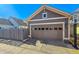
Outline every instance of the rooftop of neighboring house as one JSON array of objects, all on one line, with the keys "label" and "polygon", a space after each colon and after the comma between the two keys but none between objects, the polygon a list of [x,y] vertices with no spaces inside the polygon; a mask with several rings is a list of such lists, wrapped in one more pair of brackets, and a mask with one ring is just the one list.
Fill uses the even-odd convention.
[{"label": "rooftop of neighboring house", "polygon": [[79,8],[78,8],[72,13],[79,13]]},{"label": "rooftop of neighboring house", "polygon": [[13,17],[8,18],[10,19],[0,18],[0,25],[7,25],[12,26],[16,25],[14,22],[14,25],[12,21],[11,23],[12,20],[10,20],[11,18],[20,26],[27,26],[27,24],[23,21],[20,19]]},{"label": "rooftop of neighboring house", "polygon": [[[79,8],[77,8],[75,11],[73,11],[73,13],[71,13],[72,16],[77,15],[76,19],[77,19],[77,24],[79,24]],[[70,23],[74,24],[74,17],[72,17],[72,20],[70,21]],[[78,26],[79,26],[79,25]]]},{"label": "rooftop of neighboring house", "polygon": [[10,21],[9,20],[4,18],[0,18],[0,25],[12,25]]},{"label": "rooftop of neighboring house", "polygon": [[26,23],[21,19],[15,17],[11,17],[12,19],[16,21],[16,23],[22,26],[27,26],[27,23]]}]

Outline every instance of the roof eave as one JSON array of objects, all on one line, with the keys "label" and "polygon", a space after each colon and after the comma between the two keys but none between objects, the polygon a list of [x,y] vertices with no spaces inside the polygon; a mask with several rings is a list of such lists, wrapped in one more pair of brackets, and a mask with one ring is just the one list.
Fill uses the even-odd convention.
[{"label": "roof eave", "polygon": [[70,19],[71,19],[72,16],[68,13],[62,11],[55,8],[50,7],[46,5],[41,6],[35,13],[34,13],[26,20],[28,21],[32,20],[32,18],[40,12],[45,8],[52,11],[53,12],[55,12],[64,16]]}]

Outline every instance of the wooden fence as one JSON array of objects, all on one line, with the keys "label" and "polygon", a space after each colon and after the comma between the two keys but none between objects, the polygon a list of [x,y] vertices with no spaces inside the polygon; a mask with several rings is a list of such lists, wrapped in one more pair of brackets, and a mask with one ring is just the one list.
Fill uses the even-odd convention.
[{"label": "wooden fence", "polygon": [[9,29],[0,29],[0,39],[10,39],[19,40],[23,40],[27,38],[28,34],[27,29],[18,29],[13,28]]}]

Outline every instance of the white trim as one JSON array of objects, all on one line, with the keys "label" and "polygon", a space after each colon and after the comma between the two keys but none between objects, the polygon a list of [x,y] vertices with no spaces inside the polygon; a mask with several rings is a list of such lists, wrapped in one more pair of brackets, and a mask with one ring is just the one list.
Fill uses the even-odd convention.
[{"label": "white trim", "polygon": [[51,18],[41,19],[33,19],[29,21],[39,21],[50,20],[61,19],[68,18],[66,17],[53,17],[55,18]]},{"label": "white trim", "polygon": [[38,23],[30,24],[30,38],[31,36],[31,26],[34,25],[42,25],[53,24],[63,24],[63,41],[65,37],[65,33],[64,29],[65,31],[64,22],[54,22],[52,23]]},{"label": "white trim", "polygon": [[48,23],[33,23],[29,25],[42,25],[53,24],[63,24],[65,22],[52,22]]}]

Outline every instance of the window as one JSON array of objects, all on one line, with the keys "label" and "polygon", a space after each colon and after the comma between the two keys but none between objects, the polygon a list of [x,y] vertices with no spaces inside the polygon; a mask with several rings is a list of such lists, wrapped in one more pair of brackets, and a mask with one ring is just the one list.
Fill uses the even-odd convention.
[{"label": "window", "polygon": [[59,26],[59,30],[62,30],[61,26],[60,28]]},{"label": "window", "polygon": [[41,28],[38,29],[41,30]]},{"label": "window", "polygon": [[48,28],[45,29],[48,30]]},{"label": "window", "polygon": [[52,28],[48,28],[51,30],[52,30]]},{"label": "window", "polygon": [[34,29],[37,30],[37,28]]},{"label": "window", "polygon": [[46,20],[47,16],[47,13],[45,12],[46,13],[42,13],[42,18],[45,18]]},{"label": "window", "polygon": [[44,30],[44,28],[41,29]]},{"label": "window", "polygon": [[44,14],[44,17],[46,17],[46,14]]},{"label": "window", "polygon": [[57,30],[57,28],[54,28],[54,30]]},{"label": "window", "polygon": [[1,30],[1,26],[0,28]]}]

